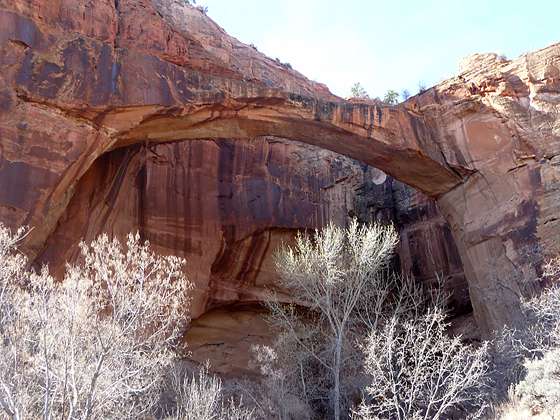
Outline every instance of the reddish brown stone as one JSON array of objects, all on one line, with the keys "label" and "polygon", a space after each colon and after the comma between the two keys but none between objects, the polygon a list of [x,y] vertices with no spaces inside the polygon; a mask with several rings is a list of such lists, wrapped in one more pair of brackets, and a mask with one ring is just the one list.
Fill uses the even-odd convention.
[{"label": "reddish brown stone", "polygon": [[[533,289],[526,282],[538,276],[542,260],[557,252],[557,195],[560,93],[556,69],[560,64],[560,44],[508,62],[488,54],[466,63],[461,74],[396,107],[343,101],[315,82],[230,37],[204,14],[184,4],[163,0],[86,1],[0,0],[0,218],[9,225],[28,224],[35,228],[25,244],[30,255],[60,261],[67,256],[65,246],[105,228],[118,234],[137,225],[163,249],[196,253],[197,245],[207,240],[217,251],[190,263],[207,273],[216,288],[200,292],[200,308],[237,300],[258,300],[258,293],[245,287],[259,276],[266,264],[254,272],[255,262],[267,258],[266,243],[274,240],[258,218],[266,214],[274,227],[294,229],[324,205],[311,201],[290,213],[294,177],[288,177],[278,195],[276,175],[251,173],[252,185],[231,179],[215,183],[229,173],[211,145],[215,139],[235,139],[234,156],[245,147],[236,145],[264,135],[297,140],[337,152],[373,165],[435,199],[452,233],[468,279],[475,316],[484,333],[519,318],[519,298]],[[203,206],[212,197],[229,197],[233,191],[220,191],[226,185],[237,187],[242,199],[231,196],[227,212],[214,215],[209,211],[224,211],[219,205]],[[408,241],[437,240],[445,230],[409,230]],[[435,260],[457,265],[453,248],[439,247]],[[183,155],[189,140],[205,140],[197,158]],[[284,171],[293,171],[301,163],[285,162]],[[191,193],[203,197],[198,207],[188,198]],[[419,262],[417,272],[425,274],[431,264]],[[420,254],[420,247],[410,247],[411,255]],[[71,220],[77,214],[86,226]],[[244,285],[227,290],[228,283]],[[238,162],[234,172],[244,171]],[[331,210],[320,215],[332,217]],[[210,170],[212,181],[205,180]]]}]

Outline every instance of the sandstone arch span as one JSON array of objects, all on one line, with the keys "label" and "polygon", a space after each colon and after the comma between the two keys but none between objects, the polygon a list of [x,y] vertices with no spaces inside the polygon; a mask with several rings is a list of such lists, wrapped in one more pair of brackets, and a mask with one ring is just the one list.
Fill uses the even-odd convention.
[{"label": "sandstone arch span", "polygon": [[94,161],[108,151],[137,144],[220,138],[250,139],[260,135],[273,135],[317,145],[370,163],[434,198],[449,222],[466,269],[475,314],[483,332],[517,320],[519,298],[531,290],[523,281],[538,276],[541,260],[556,249],[552,235],[558,232],[555,182],[559,141],[558,105],[559,85],[557,70],[560,47],[556,45],[513,61],[501,61],[494,55],[478,56],[475,66],[466,67],[460,76],[449,80],[395,108],[378,104],[347,102],[333,96],[324,86],[312,82],[282,63],[272,60],[234,39],[197,9],[164,0],[103,2],[65,0],[55,5],[41,1],[0,1],[0,68],[0,217],[11,225],[28,224],[36,227],[26,244],[30,253],[39,254],[73,194],[75,186]]}]

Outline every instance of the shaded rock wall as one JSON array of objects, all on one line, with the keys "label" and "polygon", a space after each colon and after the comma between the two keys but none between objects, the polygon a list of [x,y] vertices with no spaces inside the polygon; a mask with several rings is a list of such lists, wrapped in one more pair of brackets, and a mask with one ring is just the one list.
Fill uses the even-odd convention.
[{"label": "shaded rock wall", "polygon": [[395,222],[401,231],[402,240],[398,250],[402,267],[423,282],[432,282],[436,273],[446,276],[454,298],[452,302],[456,314],[470,310],[465,280],[452,237],[434,202],[376,169],[349,158],[317,147],[278,138],[260,137],[248,142],[230,140],[188,141],[154,145],[135,145],[108,153],[99,158],[77,184],[74,195],[36,262],[47,264],[60,275],[65,263],[77,257],[79,240],[89,241],[104,232],[121,238],[129,232],[138,231],[159,253],[179,255],[187,259],[188,277],[196,284],[191,314],[195,319],[186,338],[194,359],[203,362],[208,358],[215,370],[236,375],[254,372],[250,362],[250,346],[269,342],[273,333],[264,320],[260,305],[269,289],[274,287],[277,276],[273,262],[273,254],[281,244],[292,242],[296,230],[318,228],[331,221],[344,225],[351,216],[366,221]]},{"label": "shaded rock wall", "polygon": [[[239,142],[231,140],[189,141],[147,146],[138,145],[113,151],[98,159],[76,186],[76,192],[36,262],[47,263],[56,273],[62,270],[65,262],[76,258],[79,240],[89,241],[104,232],[121,237],[137,230],[159,252],[187,258],[189,278],[196,284],[196,297],[193,304],[193,316],[197,317],[211,309],[227,305],[261,302],[266,288],[273,285],[276,278],[272,255],[282,242],[290,242],[296,230],[322,227],[330,221],[344,225],[352,215],[364,221],[395,221],[403,227],[403,266],[422,281],[429,281],[437,271],[453,274],[461,267],[451,266],[445,248],[441,249],[443,222],[433,203],[379,171],[351,159],[320,148],[276,138],[257,138],[249,142]],[[419,242],[434,239],[429,256]],[[395,200],[395,187],[405,199]],[[448,236],[449,247],[453,248],[453,240]]]},{"label": "shaded rock wall", "polygon": [[409,273],[419,281],[435,286],[438,278],[443,281],[444,287],[450,295],[450,308],[453,315],[460,315],[472,311],[467,281],[457,246],[449,225],[442,215],[435,201],[428,198],[421,193],[397,181],[393,181],[394,220],[400,231],[399,258],[403,273]]}]

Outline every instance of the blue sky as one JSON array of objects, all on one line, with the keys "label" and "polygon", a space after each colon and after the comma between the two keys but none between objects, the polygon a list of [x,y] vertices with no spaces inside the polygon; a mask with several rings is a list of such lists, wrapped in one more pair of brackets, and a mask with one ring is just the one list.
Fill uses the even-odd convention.
[{"label": "blue sky", "polygon": [[244,42],[255,44],[260,51],[286,62],[310,78],[327,84],[336,95],[347,96],[353,83],[359,81],[372,96],[382,96],[387,89],[407,89],[416,94],[419,81],[429,86],[456,73],[460,58],[475,52],[496,52],[511,57],[560,41],[560,0],[424,0],[420,1],[404,0],[199,0],[198,4],[206,5],[209,9],[208,14],[232,35]]}]

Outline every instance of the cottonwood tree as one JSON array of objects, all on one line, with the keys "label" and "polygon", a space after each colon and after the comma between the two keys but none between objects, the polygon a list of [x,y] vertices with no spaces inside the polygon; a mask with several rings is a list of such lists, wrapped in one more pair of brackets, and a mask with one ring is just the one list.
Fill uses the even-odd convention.
[{"label": "cottonwood tree", "polygon": [[0,395],[0,408],[11,419],[36,418],[41,417],[45,419],[140,418],[148,416],[153,410],[160,396],[163,378],[175,359],[176,344],[185,327],[189,302],[188,291],[190,285],[183,274],[184,260],[174,257],[159,257],[151,251],[148,243],[142,243],[138,235],[129,235],[125,247],[104,235],[89,245],[81,244],[81,262],[68,268],[63,282],[55,282],[45,270],[38,274],[25,272],[26,259],[17,252],[16,245],[24,234],[20,229],[15,235],[0,225]]},{"label": "cottonwood tree", "polygon": [[[295,296],[301,306],[310,310],[311,322],[303,322],[302,317],[294,306],[278,304],[272,299],[269,304],[273,318],[285,336],[285,341],[295,342],[301,351],[329,373],[332,380],[332,409],[334,418],[338,420],[341,416],[341,370],[345,357],[344,351],[351,325],[365,291],[378,281],[380,272],[387,264],[397,242],[398,235],[393,227],[376,224],[369,226],[361,225],[354,219],[347,228],[338,227],[331,224],[311,235],[303,234],[298,235],[295,246],[283,248],[278,255],[277,264],[281,277],[281,284]],[[330,346],[326,350],[320,343],[326,338]]]},{"label": "cottonwood tree", "polygon": [[[309,405],[310,381],[321,392],[331,391],[334,418],[342,416],[341,397],[349,390],[342,387],[341,376],[349,369],[364,367],[368,378],[360,379],[366,391],[366,398],[354,415],[365,420],[381,418],[413,419],[444,418],[457,410],[483,410],[485,406],[484,395],[488,366],[486,344],[476,348],[464,344],[459,337],[448,337],[445,308],[447,301],[441,282],[433,289],[421,287],[413,281],[385,270],[390,255],[397,242],[396,233],[392,228],[378,225],[360,227],[354,220],[347,229],[330,226],[312,235],[299,235],[294,247],[283,248],[277,262],[282,276],[281,283],[295,295],[298,305],[283,305],[273,301],[269,304],[273,318],[281,332],[272,350],[266,347],[260,348],[257,354],[261,360],[268,359],[262,370],[268,380],[274,381],[272,388],[282,401],[291,401],[276,411],[280,418],[308,418],[291,398],[297,391],[305,404]],[[361,341],[365,360],[356,356],[354,344]],[[300,382],[295,392],[290,388],[299,376]],[[350,375],[358,379],[360,372],[350,371]]]}]

